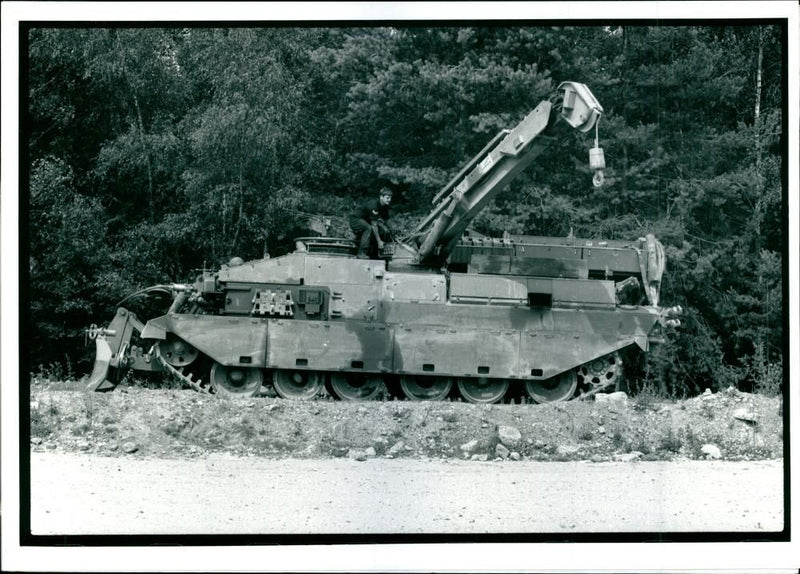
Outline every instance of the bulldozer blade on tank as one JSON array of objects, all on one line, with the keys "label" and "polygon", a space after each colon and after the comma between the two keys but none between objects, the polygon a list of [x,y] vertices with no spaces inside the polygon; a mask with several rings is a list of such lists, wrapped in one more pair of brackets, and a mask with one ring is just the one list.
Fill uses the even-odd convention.
[{"label": "bulldozer blade on tank", "polygon": [[108,328],[102,328],[92,324],[86,331],[89,340],[95,340],[96,354],[93,370],[87,382],[86,391],[103,391],[112,390],[117,386],[123,370],[128,366],[127,352],[134,329],[141,333],[143,325],[133,314],[120,307]]},{"label": "bulldozer blade on tank", "polygon": [[98,391],[111,390],[117,385],[106,379],[110,369],[110,363],[112,356],[112,352],[110,346],[106,340],[100,337],[95,338],[96,350],[96,355],[93,370],[89,378],[86,388],[89,391]]}]

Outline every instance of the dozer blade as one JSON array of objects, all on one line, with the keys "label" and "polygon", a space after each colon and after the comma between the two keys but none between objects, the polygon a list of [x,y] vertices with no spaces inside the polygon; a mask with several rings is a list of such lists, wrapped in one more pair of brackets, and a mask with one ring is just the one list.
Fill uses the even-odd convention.
[{"label": "dozer blade", "polygon": [[116,383],[111,382],[107,377],[110,367],[110,363],[112,356],[112,352],[109,343],[102,337],[95,338],[96,348],[96,356],[92,373],[86,387],[87,391],[102,391],[111,390],[116,387]]}]

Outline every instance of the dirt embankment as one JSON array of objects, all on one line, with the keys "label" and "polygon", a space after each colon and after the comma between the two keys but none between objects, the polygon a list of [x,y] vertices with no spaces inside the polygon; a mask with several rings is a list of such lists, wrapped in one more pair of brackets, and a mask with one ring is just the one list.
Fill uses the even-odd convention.
[{"label": "dirt embankment", "polygon": [[229,400],[185,390],[158,390],[123,386],[110,393],[86,393],[75,384],[34,381],[31,386],[31,441],[34,451],[89,452],[102,455],[181,458],[221,452],[249,456],[310,458],[342,457],[443,458],[486,460],[652,460],[699,459],[754,460],[782,458],[783,428],[778,399],[740,392],[733,389],[676,402],[655,400],[651,395],[630,398],[619,392],[596,400],[538,405],[528,404],[479,405],[457,402],[344,402],[328,400],[294,402],[268,397]]}]

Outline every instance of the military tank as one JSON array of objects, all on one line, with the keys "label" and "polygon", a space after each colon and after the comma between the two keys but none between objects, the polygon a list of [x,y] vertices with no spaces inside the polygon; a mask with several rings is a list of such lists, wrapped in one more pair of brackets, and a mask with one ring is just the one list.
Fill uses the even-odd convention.
[{"label": "military tank", "polygon": [[501,131],[435,195],[430,212],[406,239],[385,245],[380,259],[357,259],[354,240],[328,237],[299,238],[292,254],[244,262],[240,260],[200,273],[193,283],[157,285],[134,294],[168,296],[171,304],[164,314],[143,322],[121,305],[108,327],[91,326],[87,332],[96,345],[95,366],[86,386],[89,391],[113,390],[126,370],[169,373],[195,390],[229,397],[254,396],[269,388],[284,399],[307,400],[329,393],[341,400],[370,400],[389,391],[410,400],[440,400],[457,397],[473,403],[496,403],[511,393],[542,403],[590,396],[619,386],[622,363],[620,352],[631,347],[646,352],[664,329],[678,325],[680,309],[659,307],[659,293],[665,262],[663,246],[651,235],[631,241],[524,236],[484,237],[468,232],[469,224],[485,205],[565,130],[596,131],[589,157],[595,187],[603,184],[604,157],[597,138],[597,123],[603,110],[586,85],[564,81],[553,97],[542,102],[513,129]]}]

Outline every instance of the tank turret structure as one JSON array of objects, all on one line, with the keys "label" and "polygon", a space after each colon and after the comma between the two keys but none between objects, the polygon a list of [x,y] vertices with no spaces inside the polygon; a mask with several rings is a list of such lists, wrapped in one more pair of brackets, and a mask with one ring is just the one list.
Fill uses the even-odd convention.
[{"label": "tank turret structure", "polygon": [[[166,295],[172,300],[166,313],[143,322],[121,305],[108,327],[91,326],[87,332],[96,345],[95,366],[86,386],[89,391],[113,390],[126,370],[170,373],[197,391],[232,397],[256,395],[269,388],[284,399],[309,400],[327,392],[342,400],[369,400],[387,392],[413,400],[440,400],[457,397],[473,403],[493,403],[515,395],[540,403],[584,397],[619,386],[624,349],[647,351],[665,329],[678,326],[681,309],[659,307],[659,294],[665,263],[663,246],[651,235],[631,241],[525,236],[485,237],[466,232],[472,220],[496,195],[565,131],[595,132],[603,110],[586,85],[564,81],[553,98],[543,101],[513,129],[501,131],[435,195],[430,212],[404,241],[392,244],[382,260],[357,259],[354,241],[346,238],[299,238],[294,253],[252,261],[233,261],[217,270],[204,270],[193,283],[157,285],[136,293]],[[590,156],[594,186],[602,185],[605,162],[596,137]]]}]

